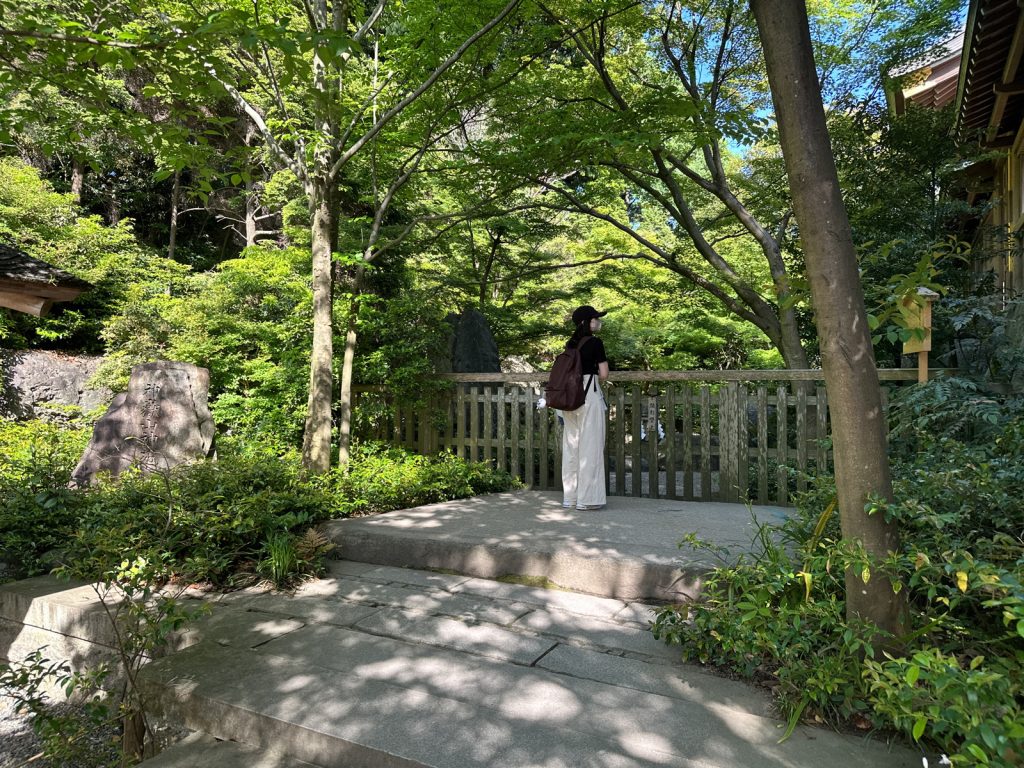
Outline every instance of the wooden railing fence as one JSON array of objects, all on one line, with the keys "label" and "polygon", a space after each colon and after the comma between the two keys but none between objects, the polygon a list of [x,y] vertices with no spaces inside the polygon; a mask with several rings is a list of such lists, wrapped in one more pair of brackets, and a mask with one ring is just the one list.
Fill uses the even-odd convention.
[{"label": "wooden railing fence", "polygon": [[[613,372],[605,388],[608,418],[606,452],[609,495],[787,505],[793,492],[806,490],[808,477],[832,465],[827,396],[821,370],[746,370],[742,371],[687,371]],[[363,420],[365,436],[394,443],[427,454],[450,451],[466,459],[485,462],[518,476],[529,488],[560,489],[561,429],[554,410],[536,408],[547,374],[494,374],[450,374],[440,377],[451,382],[451,389],[417,409],[393,401],[381,387],[357,387],[356,411],[375,415]],[[879,373],[885,394],[895,383],[916,381],[916,370],[883,368]]]}]

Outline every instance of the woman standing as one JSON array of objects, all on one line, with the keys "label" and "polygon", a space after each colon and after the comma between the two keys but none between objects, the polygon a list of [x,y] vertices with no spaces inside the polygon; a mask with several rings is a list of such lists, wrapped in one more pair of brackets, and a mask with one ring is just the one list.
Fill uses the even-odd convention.
[{"label": "woman standing", "polygon": [[598,312],[593,306],[585,305],[577,308],[571,316],[575,329],[566,347],[579,349],[586,397],[584,404],[576,410],[563,412],[564,423],[562,449],[563,507],[581,510],[600,509],[606,505],[605,467],[604,454],[607,407],[600,384],[608,377],[609,367],[603,343],[595,334],[601,329],[601,318],[608,312]]}]

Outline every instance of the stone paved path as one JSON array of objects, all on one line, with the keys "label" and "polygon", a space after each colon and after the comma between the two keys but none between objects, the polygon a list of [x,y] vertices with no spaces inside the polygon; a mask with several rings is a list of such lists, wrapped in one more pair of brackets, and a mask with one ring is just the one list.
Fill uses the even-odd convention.
[{"label": "stone paved path", "polygon": [[[713,676],[677,661],[677,652],[653,639],[647,628],[652,609],[644,604],[468,577],[343,561],[334,563],[329,577],[306,585],[293,596],[237,592],[218,601],[212,615],[193,630],[193,646],[148,667],[148,679],[164,713],[217,738],[270,747],[288,758],[241,756],[252,765],[293,766],[298,760],[325,767],[429,766],[459,768],[465,766],[579,768],[762,766],[920,766],[920,757],[908,750],[818,729],[801,728],[784,744],[777,743],[783,731],[765,696],[744,684]],[[162,757],[153,767],[221,764],[205,744]]]}]

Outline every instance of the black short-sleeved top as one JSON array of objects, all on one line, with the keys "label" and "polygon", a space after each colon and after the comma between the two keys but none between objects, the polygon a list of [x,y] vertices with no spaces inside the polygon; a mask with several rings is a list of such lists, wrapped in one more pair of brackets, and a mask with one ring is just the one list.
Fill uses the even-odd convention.
[{"label": "black short-sleeved top", "polygon": [[[607,362],[607,359],[603,342],[596,336],[582,346],[580,354],[583,374],[598,374],[598,365],[603,362]],[[572,347],[577,346],[577,342],[570,340],[567,346]]]}]

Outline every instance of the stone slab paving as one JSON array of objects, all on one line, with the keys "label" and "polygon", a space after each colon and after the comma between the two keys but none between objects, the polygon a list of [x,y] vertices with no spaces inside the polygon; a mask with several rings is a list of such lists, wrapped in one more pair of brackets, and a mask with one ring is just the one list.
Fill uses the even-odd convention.
[{"label": "stone slab paving", "polygon": [[[803,726],[780,746],[783,724],[773,716],[769,699],[757,690],[679,662],[677,651],[654,640],[647,629],[657,607],[638,598],[659,584],[675,597],[697,587],[706,564],[695,557],[680,563],[676,539],[691,530],[735,549],[748,546],[753,527],[749,509],[735,505],[699,505],[643,499],[613,500],[606,511],[581,513],[562,510],[558,494],[525,492],[428,507],[339,524],[334,533],[350,548],[367,541],[370,562],[343,560],[331,563],[328,577],[305,584],[289,595],[252,590],[205,598],[212,611],[178,638],[178,651],[147,666],[144,679],[160,714],[205,735],[162,757],[153,767],[251,765],[263,768],[459,768],[463,766],[569,768],[828,766],[888,768],[920,766],[920,755],[909,749]],[[45,580],[0,587],[0,631],[0,649],[8,653],[42,632],[84,644],[98,627],[95,600],[79,588]],[[544,576],[590,594],[488,580],[507,569],[513,573]],[[445,573],[397,566],[423,565],[425,560]]]},{"label": "stone slab paving", "polygon": [[[746,505],[637,498],[609,497],[606,509],[581,512],[562,508],[560,492],[522,491],[452,501],[367,517],[336,521],[328,525],[328,534],[337,542],[340,558],[382,565],[446,570],[489,579],[508,574],[544,577],[564,587],[593,594],[630,599],[650,597],[668,601],[698,593],[702,574],[715,564],[706,554],[680,550],[676,544],[688,531],[737,551],[749,548],[755,532],[753,515],[763,522],[783,520],[786,510],[776,507],[756,507],[754,513]],[[372,577],[370,570],[355,575]]]},{"label": "stone slab paving", "polygon": [[719,678],[678,661],[678,653],[658,643],[640,626],[652,609],[640,603],[392,567],[362,568],[362,564],[338,562],[329,577],[306,585],[291,596],[245,592],[217,601],[211,616],[196,627],[196,644],[147,667],[147,680],[162,712],[194,730],[257,747],[272,747],[280,754],[324,768],[491,767],[597,768],[782,766],[838,766],[886,768],[920,766],[920,756],[904,747],[889,749],[879,742],[803,727],[780,746],[782,724],[773,717],[767,697],[744,684]]}]

